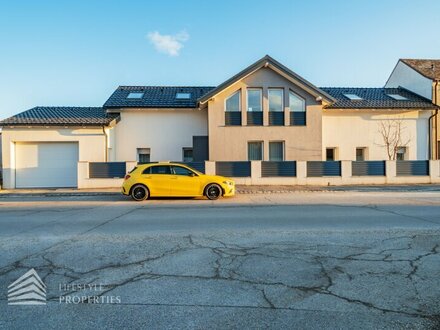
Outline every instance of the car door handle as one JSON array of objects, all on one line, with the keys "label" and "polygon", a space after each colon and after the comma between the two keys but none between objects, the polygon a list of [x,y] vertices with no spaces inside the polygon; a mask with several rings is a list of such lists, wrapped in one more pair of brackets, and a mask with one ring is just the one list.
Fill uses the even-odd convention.
[{"label": "car door handle", "polygon": [[143,178],[148,179],[152,179],[152,177],[150,176],[143,176]]},{"label": "car door handle", "polygon": [[173,176],[173,177],[170,178],[174,180],[178,179],[178,177],[177,176]]}]

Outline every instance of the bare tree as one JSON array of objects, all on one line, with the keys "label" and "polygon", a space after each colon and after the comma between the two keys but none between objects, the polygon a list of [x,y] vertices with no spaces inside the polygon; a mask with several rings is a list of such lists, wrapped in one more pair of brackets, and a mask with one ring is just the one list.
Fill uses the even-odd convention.
[{"label": "bare tree", "polygon": [[403,134],[404,128],[402,118],[392,119],[382,120],[379,124],[379,132],[382,138],[382,142],[381,146],[385,148],[387,155],[389,160],[396,160],[398,149],[401,147],[405,147],[409,144],[411,140],[408,136],[407,140],[403,138]]}]

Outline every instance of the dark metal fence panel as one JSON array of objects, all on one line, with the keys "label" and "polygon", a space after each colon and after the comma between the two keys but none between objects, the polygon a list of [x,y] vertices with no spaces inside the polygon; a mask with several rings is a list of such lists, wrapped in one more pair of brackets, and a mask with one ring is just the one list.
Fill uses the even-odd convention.
[{"label": "dark metal fence panel", "polygon": [[274,126],[284,126],[284,112],[281,112],[269,111],[269,125]]},{"label": "dark metal fence panel", "polygon": [[290,114],[290,125],[293,126],[305,126],[306,124],[306,112],[295,112],[291,111]]},{"label": "dark metal fence panel", "polygon": [[307,161],[307,176],[310,177],[335,176],[341,176],[341,162],[339,161]]},{"label": "dark metal fence panel", "polygon": [[296,177],[296,161],[263,161],[261,164],[261,177]]},{"label": "dark metal fence panel", "polygon": [[385,176],[386,174],[386,168],[385,161],[353,161],[352,164],[352,176]]},{"label": "dark metal fence panel", "polygon": [[240,111],[236,111],[232,112],[230,111],[228,112],[229,111],[225,112],[225,125],[228,126],[241,126],[242,122],[241,117],[241,113]]},{"label": "dark metal fence panel", "polygon": [[247,112],[247,125],[250,126],[259,126],[263,125],[263,112],[261,111],[258,111],[254,112]]},{"label": "dark metal fence panel", "polygon": [[396,161],[396,172],[397,176],[425,176],[429,175],[429,161],[425,160],[422,160],[418,161]]},{"label": "dark metal fence panel", "polygon": [[250,177],[251,175],[251,163],[248,161],[235,161],[228,162],[224,161],[226,162],[216,162],[216,174],[219,175],[230,177]]},{"label": "dark metal fence panel", "polygon": [[89,178],[123,178],[126,173],[126,162],[89,162]]},{"label": "dark metal fence panel", "polygon": [[204,161],[209,159],[209,140],[208,136],[193,136],[193,161],[196,162],[204,162]]}]

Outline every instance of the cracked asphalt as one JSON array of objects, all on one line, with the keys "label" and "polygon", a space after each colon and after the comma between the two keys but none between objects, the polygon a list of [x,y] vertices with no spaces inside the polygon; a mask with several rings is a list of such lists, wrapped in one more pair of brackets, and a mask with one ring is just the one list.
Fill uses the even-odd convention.
[{"label": "cracked asphalt", "polygon": [[[422,191],[404,192],[342,192],[296,192],[280,194],[249,194],[213,202],[201,199],[157,199],[137,204],[122,196],[5,197],[0,199],[0,329],[104,328],[149,329],[237,329],[290,328],[313,329],[379,329],[435,329],[440,327],[440,191]],[[7,304],[7,286],[31,268],[35,268],[47,287],[47,304],[43,306],[12,306]],[[99,285],[99,289],[67,288],[62,285]]]}]

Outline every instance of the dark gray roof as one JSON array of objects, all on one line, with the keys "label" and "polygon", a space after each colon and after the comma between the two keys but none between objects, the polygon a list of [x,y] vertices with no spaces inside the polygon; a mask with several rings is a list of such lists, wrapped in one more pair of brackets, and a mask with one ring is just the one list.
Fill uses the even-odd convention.
[{"label": "dark gray roof", "polygon": [[[335,98],[336,102],[324,107],[327,109],[437,109],[438,107],[429,100],[411,92],[403,88],[364,88],[340,87],[336,88],[332,87],[322,87],[320,88]],[[362,98],[362,100],[351,100],[343,94],[355,94]],[[406,100],[397,100],[389,96],[389,94],[397,94],[408,99]]]},{"label": "dark gray roof", "polygon": [[399,60],[411,67],[425,77],[434,80],[440,80],[440,60],[438,59],[401,59]]},{"label": "dark gray roof", "polygon": [[282,72],[288,76],[292,78],[301,84],[303,88],[310,92],[314,95],[319,96],[328,101],[334,101],[331,95],[330,95],[321,89],[317,87],[274,59],[270,55],[265,55],[264,57],[249,66],[207,93],[201,97],[199,101],[202,103],[206,102],[215,95],[223,90],[227,87],[251,73],[263,67],[269,66],[274,69]]},{"label": "dark gray roof", "polygon": [[[197,100],[202,96],[214,88],[215,87],[203,86],[199,87],[183,86],[119,86],[116,90],[104,104],[104,108],[123,108],[132,107],[139,108],[143,107],[152,108],[193,108],[197,107]],[[137,92],[144,93],[141,99],[131,99],[127,98],[130,92]],[[176,99],[176,93],[190,93],[190,99]]]},{"label": "dark gray roof", "polygon": [[115,115],[107,115],[105,111],[102,107],[35,107],[6,119],[0,122],[0,126],[25,125],[30,125],[55,126],[62,125],[95,126],[101,126],[108,125],[115,117]]}]

